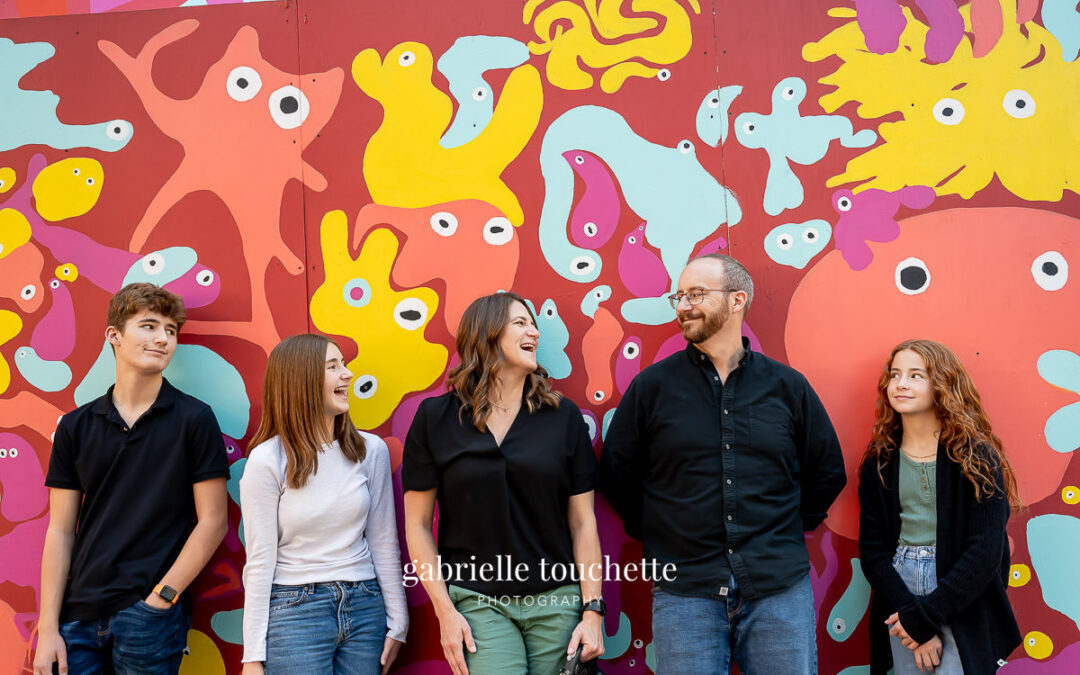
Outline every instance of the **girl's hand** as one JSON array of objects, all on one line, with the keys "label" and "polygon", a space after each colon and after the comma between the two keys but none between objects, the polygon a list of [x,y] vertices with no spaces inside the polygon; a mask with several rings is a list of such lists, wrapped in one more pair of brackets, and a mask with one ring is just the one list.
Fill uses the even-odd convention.
[{"label": "girl's hand", "polygon": [[384,646],[380,660],[381,670],[381,675],[386,675],[390,669],[398,654],[402,644],[400,641],[387,637],[384,641]]},{"label": "girl's hand", "polygon": [[909,635],[900,622],[898,614],[894,612],[885,622],[890,627],[889,634],[899,638],[904,646],[914,651],[918,645]]},{"label": "girl's hand", "polygon": [[914,649],[914,656],[916,665],[920,671],[928,671],[933,672],[935,668],[940,665],[940,659],[943,649],[943,645],[939,636],[936,636]]},{"label": "girl's hand", "polygon": [[242,667],[242,675],[264,675],[264,666],[263,662],[245,662]]}]

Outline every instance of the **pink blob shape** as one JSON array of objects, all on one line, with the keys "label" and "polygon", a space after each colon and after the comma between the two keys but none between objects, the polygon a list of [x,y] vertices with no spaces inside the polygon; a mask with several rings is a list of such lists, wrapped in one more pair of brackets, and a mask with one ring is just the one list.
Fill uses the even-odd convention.
[{"label": "pink blob shape", "polygon": [[998,670],[999,675],[1072,675],[1076,673],[1077,665],[1080,661],[1080,641],[1066,647],[1055,657],[1048,660],[1037,660],[1029,658],[1023,658],[1012,660]]},{"label": "pink blob shape", "polygon": [[873,261],[873,254],[867,242],[888,242],[896,239],[901,233],[895,217],[901,205],[920,209],[930,205],[936,196],[932,188],[924,186],[909,186],[895,192],[871,189],[855,194],[849,190],[837,190],[832,198],[834,208],[839,215],[833,234],[835,245],[852,270],[863,270]]},{"label": "pink blob shape", "polygon": [[668,290],[668,277],[667,272],[660,258],[652,251],[645,247],[645,225],[643,223],[625,236],[618,258],[617,265],[620,278],[628,290],[637,297],[656,297]]},{"label": "pink blob shape", "polygon": [[916,3],[926,17],[929,23],[929,29],[926,35],[924,49],[927,60],[933,63],[943,63],[949,60],[963,37],[964,29],[964,21],[954,0],[916,0]]},{"label": "pink blob shape", "polygon": [[41,358],[48,361],[57,361],[66,359],[73,351],[76,335],[74,310],[71,296],[66,284],[55,278],[49,282],[48,286],[52,293],[52,303],[47,313],[35,327],[30,337],[30,345]]},{"label": "pink blob shape", "polygon": [[596,249],[606,244],[616,230],[621,209],[621,203],[614,180],[605,165],[594,155],[588,152],[579,150],[572,150],[563,153],[564,158],[576,174],[583,180],[585,187],[583,195],[571,214],[569,222],[570,236],[576,245],[589,249]]},{"label": "pink blob shape", "polygon": [[37,595],[40,589],[40,558],[48,522],[48,515],[21,523],[5,535],[0,538],[0,583],[10,582],[17,586],[31,587]]},{"label": "pink blob shape", "polygon": [[616,385],[620,393],[624,393],[632,380],[641,371],[642,355],[642,340],[638,337],[631,335],[622,345],[616,359],[615,372]]},{"label": "pink blob shape", "polygon": [[[988,54],[998,42],[1003,32],[1003,18],[999,0],[972,0],[970,15],[974,40],[972,52],[975,58],[980,58]],[[1034,4],[1038,8],[1038,0]]]},{"label": "pink blob shape", "polygon": [[671,355],[685,348],[687,344],[680,331],[665,340],[661,345],[654,356],[653,363],[658,362]]},{"label": "pink blob shape", "polygon": [[897,0],[855,0],[858,26],[863,34],[867,49],[875,54],[886,54],[894,52],[899,47],[899,39],[906,25],[906,19]]},{"label": "pink blob shape", "polygon": [[0,465],[0,485],[3,495],[0,501],[0,516],[10,522],[17,523],[29,520],[42,514],[48,503],[48,491],[44,484],[45,477],[41,463],[30,443],[20,436],[12,433],[0,433]]},{"label": "pink blob shape", "polygon": [[218,298],[221,288],[220,277],[212,270],[204,265],[197,263],[183,275],[177,279],[164,285],[166,289],[180,296],[184,301],[185,307],[190,308],[202,307],[208,305]]}]

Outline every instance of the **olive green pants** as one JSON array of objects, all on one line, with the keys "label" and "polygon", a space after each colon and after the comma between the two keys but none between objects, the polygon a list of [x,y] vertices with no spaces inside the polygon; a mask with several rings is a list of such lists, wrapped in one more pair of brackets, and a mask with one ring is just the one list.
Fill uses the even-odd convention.
[{"label": "olive green pants", "polygon": [[556,675],[566,656],[566,651],[574,629],[580,621],[581,604],[580,587],[574,583],[535,595],[519,596],[489,596],[452,585],[448,589],[451,600],[470,625],[477,650],[474,654],[464,650],[470,675]]}]

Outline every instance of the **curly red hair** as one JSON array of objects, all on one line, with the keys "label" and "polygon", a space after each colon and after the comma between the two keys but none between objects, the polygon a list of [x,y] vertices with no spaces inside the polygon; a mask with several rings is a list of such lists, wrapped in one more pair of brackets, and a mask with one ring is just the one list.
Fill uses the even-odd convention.
[{"label": "curly red hair", "polygon": [[963,473],[973,484],[976,498],[979,502],[997,492],[994,472],[999,466],[1002,473],[1007,497],[1013,506],[1019,508],[1022,504],[1019,498],[1015,475],[1003,451],[1001,440],[994,433],[971,377],[956,354],[944,344],[924,339],[913,339],[902,342],[894,347],[885,362],[878,384],[878,391],[872,435],[862,462],[875,462],[879,475],[890,457],[899,447],[903,422],[888,400],[887,388],[891,379],[891,369],[894,357],[901,351],[911,351],[923,358],[933,390],[933,410],[941,425],[940,441],[946,449],[948,458],[959,465]]}]

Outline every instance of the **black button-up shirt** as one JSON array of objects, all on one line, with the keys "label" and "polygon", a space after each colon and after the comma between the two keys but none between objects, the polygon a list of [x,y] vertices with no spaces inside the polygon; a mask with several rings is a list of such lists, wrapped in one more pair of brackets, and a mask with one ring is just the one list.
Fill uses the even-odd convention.
[{"label": "black button-up shirt", "polygon": [[817,527],[846,482],[840,445],[826,411],[805,377],[792,368],[753,351],[744,337],[744,356],[723,383],[707,355],[692,345],[642,371],[626,390],[608,429],[602,461],[602,488],[624,521],[628,534],[643,541],[645,557],[676,565],[676,580],[659,584],[675,594],[716,597],[733,573],[744,597],[755,598],[782,591],[801,579],[810,568],[803,532]]},{"label": "black button-up shirt", "polygon": [[438,490],[438,549],[442,562],[451,565],[449,583],[488,595],[531,595],[570,583],[568,575],[574,562],[568,515],[569,497],[593,490],[596,479],[596,459],[581,410],[564,396],[557,407],[543,406],[530,414],[524,403],[499,446],[490,431],[480,432],[473,423],[469,407],[460,418],[461,400],[453,391],[422,401],[405,440],[402,473],[403,490]]}]

